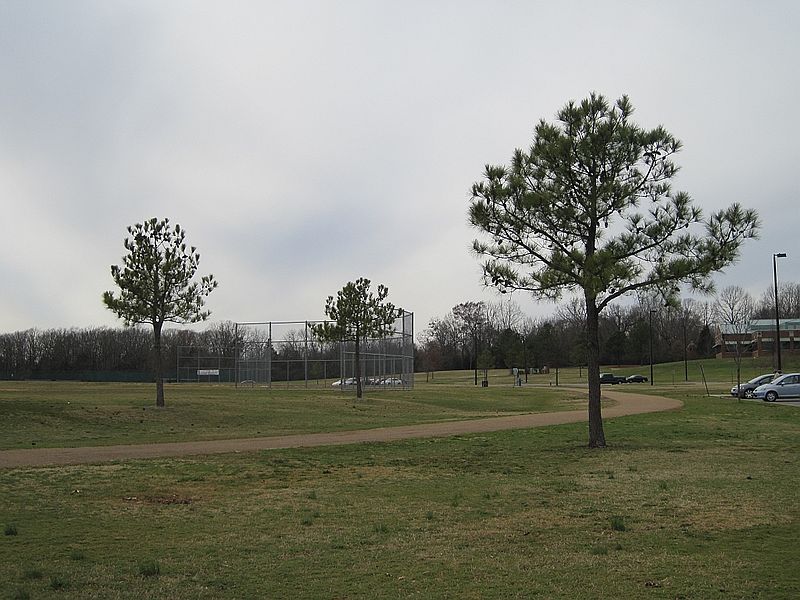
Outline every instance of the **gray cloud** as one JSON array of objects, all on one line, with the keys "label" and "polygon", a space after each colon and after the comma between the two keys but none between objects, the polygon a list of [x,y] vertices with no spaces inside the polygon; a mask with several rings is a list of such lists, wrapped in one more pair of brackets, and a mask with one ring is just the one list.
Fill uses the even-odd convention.
[{"label": "gray cloud", "polygon": [[[515,147],[527,146],[536,121],[550,118],[566,102],[596,90],[614,98],[628,92],[644,127],[661,123],[686,143],[676,187],[688,191],[708,213],[736,201],[760,209],[764,222],[763,238],[747,245],[741,262],[719,277],[719,284],[742,283],[759,295],[771,282],[771,253],[788,251],[780,266],[782,280],[800,281],[800,260],[790,243],[797,223],[794,143],[800,132],[793,105],[800,87],[795,75],[799,7],[793,2],[650,3],[547,3],[411,2],[396,4],[365,2],[54,2],[5,2],[0,9],[0,206],[4,226],[0,244],[0,330],[116,323],[98,299],[112,285],[108,266],[120,262],[125,226],[152,216],[168,216],[184,225],[203,256],[201,270],[214,272],[222,284],[208,301],[216,319],[319,318],[327,295],[361,274],[389,285],[393,301],[417,312],[417,329],[462,300],[494,297],[481,288],[477,263],[467,250],[474,234],[465,222],[469,188],[487,163],[507,163]],[[526,302],[527,310],[548,314],[553,306]]]}]

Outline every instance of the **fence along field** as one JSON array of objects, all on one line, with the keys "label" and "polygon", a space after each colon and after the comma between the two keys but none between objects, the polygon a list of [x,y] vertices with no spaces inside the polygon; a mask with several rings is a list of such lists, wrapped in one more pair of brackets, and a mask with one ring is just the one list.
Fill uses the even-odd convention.
[{"label": "fence along field", "polygon": [[[277,383],[302,383],[304,387],[329,385],[333,382],[346,381],[354,376],[354,354],[351,344],[322,342],[316,339],[311,330],[312,326],[321,321],[269,321],[254,323],[235,323],[234,343],[225,346],[205,345],[179,346],[177,360],[177,382],[226,382],[238,385],[261,385],[269,387]],[[414,385],[413,313],[405,311],[383,338],[367,340],[362,350],[362,374],[368,385],[409,389]]]}]

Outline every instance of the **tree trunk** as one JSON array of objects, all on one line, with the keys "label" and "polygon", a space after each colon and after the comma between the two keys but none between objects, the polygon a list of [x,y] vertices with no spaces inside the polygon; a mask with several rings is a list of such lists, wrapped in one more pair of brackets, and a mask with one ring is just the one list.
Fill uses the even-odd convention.
[{"label": "tree trunk", "polygon": [[743,396],[741,381],[741,358],[738,346],[739,342],[737,339],[737,354],[735,359],[736,363],[736,369],[737,391],[737,398],[742,400]]},{"label": "tree trunk", "polygon": [[599,347],[599,313],[594,298],[586,298],[587,369],[589,397],[588,406],[589,428],[589,448],[601,448],[606,446],[601,413],[601,397]]},{"label": "tree trunk", "polygon": [[161,324],[156,323],[154,326],[154,340],[153,349],[154,371],[156,383],[156,406],[162,409],[165,405],[163,382],[163,367],[162,360],[161,337]]}]

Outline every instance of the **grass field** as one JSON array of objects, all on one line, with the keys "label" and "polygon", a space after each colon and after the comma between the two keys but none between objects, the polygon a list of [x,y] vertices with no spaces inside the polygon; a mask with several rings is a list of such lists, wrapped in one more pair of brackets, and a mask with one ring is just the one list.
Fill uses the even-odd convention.
[{"label": "grass field", "polygon": [[[796,499],[800,483],[800,408],[701,396],[706,391],[698,383],[669,385],[640,385],[630,389],[679,397],[686,403],[683,411],[627,417],[605,422],[610,447],[599,452],[586,449],[586,424],[428,440],[53,468],[19,469],[0,471],[0,527],[0,598],[581,598],[797,598],[800,585],[795,553],[800,533],[800,513]],[[330,419],[339,428],[410,417],[428,419],[529,410],[538,393],[555,408],[574,397],[545,387],[511,388],[499,372],[488,387],[494,406],[483,406],[465,381],[469,373],[439,374],[412,392],[394,392],[365,400],[367,417],[353,408],[355,401],[334,395],[319,417],[275,417],[293,427],[295,418],[312,429]],[[269,400],[248,399],[213,388],[207,392],[231,431],[247,431],[247,403],[269,402],[282,407],[300,399],[287,392]],[[149,411],[151,389],[106,386],[108,406],[140,402]],[[37,402],[81,404],[81,384],[52,385]],[[164,414],[188,411],[201,386],[183,398],[171,386]],[[33,437],[20,419],[1,427],[4,442],[10,434]],[[37,424],[43,445],[64,434]],[[712,392],[724,393],[728,381],[712,383]],[[61,415],[49,424],[57,429],[70,420]]]},{"label": "grass field", "polygon": [[[39,447],[63,447],[252,437],[380,427],[501,415],[571,409],[581,407],[586,393],[573,389],[512,388],[512,377],[497,375],[495,385],[485,388],[455,383],[419,386],[413,390],[369,391],[361,401],[357,401],[352,390],[341,392],[330,389],[291,389],[235,388],[224,385],[175,384],[166,386],[166,409],[154,408],[154,386],[150,384],[115,384],[64,382],[0,382],[0,408],[4,417],[0,426],[0,449]],[[462,375],[449,375],[458,380]]]}]

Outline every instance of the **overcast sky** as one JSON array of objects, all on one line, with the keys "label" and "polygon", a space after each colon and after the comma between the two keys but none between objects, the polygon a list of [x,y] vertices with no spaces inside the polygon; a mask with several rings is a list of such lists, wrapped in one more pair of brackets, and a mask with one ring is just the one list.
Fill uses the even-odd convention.
[{"label": "overcast sky", "polygon": [[[597,91],[613,99],[628,93],[636,109],[635,120],[647,128],[662,124],[684,143],[675,189],[687,191],[707,214],[737,201],[758,210],[763,219],[762,239],[745,244],[742,260],[717,279],[718,286],[740,283],[759,296],[772,282],[772,253],[788,252],[778,265],[781,281],[800,281],[799,127],[800,1],[647,2],[287,1],[0,1],[0,330],[122,324],[101,304],[102,291],[113,289],[109,266],[121,263],[126,226],[157,215],[181,224],[201,253],[200,273],[214,273],[221,285],[207,300],[214,321],[322,319],[325,297],[361,275],[390,287],[389,300],[416,313],[417,333],[460,301],[498,298],[480,285],[480,267],[468,248],[476,233],[467,224],[469,189],[487,164],[507,164],[515,147],[527,147],[539,118],[550,120],[566,102]],[[531,316],[551,314],[555,306],[514,296]]]}]

